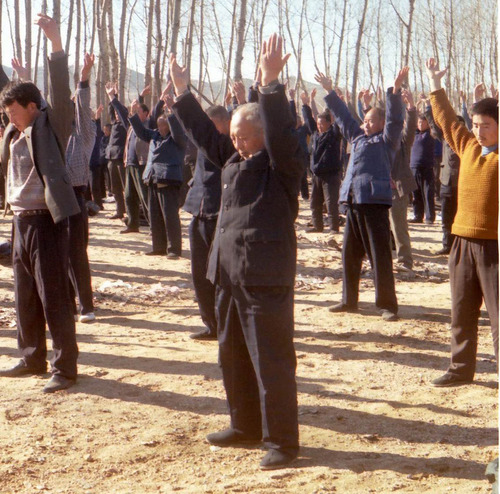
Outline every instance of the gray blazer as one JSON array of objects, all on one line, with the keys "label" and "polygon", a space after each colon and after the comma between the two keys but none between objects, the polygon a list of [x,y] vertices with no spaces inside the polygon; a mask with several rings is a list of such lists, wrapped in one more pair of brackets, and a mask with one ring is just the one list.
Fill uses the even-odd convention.
[{"label": "gray blazer", "polygon": [[[61,53],[54,56],[49,61],[49,88],[51,105],[41,111],[31,127],[25,129],[29,151],[38,174],[43,183],[45,192],[45,201],[55,223],[59,222],[72,215],[79,213],[80,211],[65,165],[65,151],[72,129],[72,124],[74,117],[74,107],[71,97],[67,56]],[[18,130],[10,123],[5,133],[0,154],[2,164],[8,164],[10,157],[10,143]]]}]

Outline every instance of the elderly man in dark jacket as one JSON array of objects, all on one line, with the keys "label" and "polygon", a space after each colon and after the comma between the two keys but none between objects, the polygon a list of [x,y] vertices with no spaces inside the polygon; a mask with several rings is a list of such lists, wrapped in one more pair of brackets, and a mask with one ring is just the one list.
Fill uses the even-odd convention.
[{"label": "elderly man in dark jacket", "polygon": [[52,377],[43,390],[49,393],[71,387],[76,380],[78,351],[75,333],[75,324],[68,286],[68,217],[80,212],[65,165],[65,151],[72,129],[74,106],[71,99],[67,58],[63,51],[59,30],[55,21],[46,15],[39,14],[38,24],[52,44],[52,53],[49,63],[51,106],[41,110],[41,94],[33,83],[18,83],[5,87],[0,97],[0,101],[10,119],[1,151],[2,161],[8,168],[7,199],[14,213],[13,263],[19,348],[23,357],[14,367],[0,371],[1,376],[14,377],[31,374],[42,374],[46,372],[46,353],[45,325],[49,328],[53,344]]},{"label": "elderly man in dark jacket", "polygon": [[186,145],[186,137],[175,115],[171,113],[166,116],[160,116],[157,120],[158,130],[149,129],[145,127],[137,113],[138,104],[136,100],[132,104],[132,115],[129,119],[131,125],[138,138],[149,143],[149,152],[146,167],[143,173],[143,180],[149,186],[148,203],[152,236],[152,250],[146,255],[166,255],[170,259],[176,259],[181,256],[182,251],[181,226],[179,214],[179,204],[180,188],[183,180],[182,171]]},{"label": "elderly man in dark jacket", "polygon": [[340,201],[348,206],[342,253],[343,269],[343,291],[342,302],[329,308],[331,312],[353,311],[357,310],[361,267],[364,256],[368,255],[374,274],[376,307],[380,310],[384,320],[391,321],[397,320],[398,308],[393,274],[388,211],[392,203],[392,195],[390,182],[391,165],[395,155],[401,144],[401,134],[403,127],[403,111],[400,90],[402,82],[409,72],[405,67],[399,73],[392,88],[387,90],[386,117],[382,109],[373,108],[365,115],[363,128],[354,120],[345,104],[333,90],[331,79],[322,74],[316,75],[316,79],[328,93],[325,100],[344,136],[351,144],[350,158],[340,193]]},{"label": "elderly man in dark jacket", "polygon": [[263,440],[269,451],[260,464],[263,469],[281,468],[291,462],[298,454],[298,428],[295,374],[296,360],[293,342],[293,291],[296,262],[296,242],[294,221],[298,213],[298,195],[304,160],[283,86],[278,84],[277,78],[288,58],[282,56],[282,39],[274,34],[268,43],[264,42],[261,54],[262,84],[259,88],[259,103],[241,105],[233,114],[230,131],[233,147],[228,136],[219,133],[188,90],[188,74],[171,57],[171,74],[178,98],[173,108],[190,137],[212,162],[222,168],[222,198],[216,233],[209,261],[207,277],[218,286],[216,298],[218,323],[219,355],[231,418],[231,428],[206,436],[209,443],[220,446],[231,446],[242,442]]}]

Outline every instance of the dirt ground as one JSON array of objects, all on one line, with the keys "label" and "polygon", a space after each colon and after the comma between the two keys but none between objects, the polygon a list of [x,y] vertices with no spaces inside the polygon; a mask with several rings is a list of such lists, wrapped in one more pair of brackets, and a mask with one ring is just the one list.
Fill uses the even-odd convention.
[{"label": "dirt ground", "polygon": [[[48,396],[40,392],[48,376],[2,379],[0,399],[0,493],[221,493],[232,492],[265,493],[486,493],[491,491],[484,474],[486,464],[498,455],[498,388],[487,312],[481,314],[477,372],[474,384],[458,388],[436,389],[427,384],[446,369],[449,358],[450,295],[446,258],[429,255],[440,246],[440,224],[410,226],[415,256],[415,278],[395,274],[401,320],[385,323],[375,311],[373,287],[368,264],[360,286],[361,311],[357,314],[333,315],[326,308],[341,296],[340,235],[309,234],[304,231],[309,217],[307,204],[303,201],[297,227],[299,257],[295,299],[297,368],[301,453],[293,467],[273,472],[259,471],[262,449],[218,448],[207,445],[204,435],[228,426],[225,397],[217,361],[217,342],[195,342],[188,335],[202,328],[189,274],[188,215],[182,214],[184,258],[172,261],[142,255],[151,247],[146,227],[138,234],[118,235],[122,225],[102,212],[91,220],[90,256],[97,318],[94,324],[76,324],[80,351],[78,382],[72,389]],[[11,366],[17,359],[12,269],[0,265],[0,367]],[[1,218],[0,237],[9,237],[10,219]]]}]

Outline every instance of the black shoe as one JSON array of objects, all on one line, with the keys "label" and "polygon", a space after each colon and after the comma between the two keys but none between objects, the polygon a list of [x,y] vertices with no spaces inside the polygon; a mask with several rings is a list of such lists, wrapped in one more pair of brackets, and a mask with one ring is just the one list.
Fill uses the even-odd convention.
[{"label": "black shoe", "polygon": [[12,367],[8,369],[0,370],[0,377],[18,377],[26,375],[39,375],[44,374],[48,371],[46,365],[42,367],[37,367],[35,368],[27,366],[24,360],[20,360],[17,364]]},{"label": "black shoe", "polygon": [[271,470],[283,468],[289,465],[292,461],[296,459],[296,455],[283,452],[275,449],[271,449],[267,453],[262,460],[259,467],[263,470]]},{"label": "black shoe", "polygon": [[472,379],[467,378],[448,372],[447,371],[444,375],[430,382],[432,386],[439,387],[446,387],[459,386],[472,383]]},{"label": "black shoe", "polygon": [[166,255],[167,259],[174,260],[176,260],[180,258],[180,255],[173,252],[171,252]]},{"label": "black shoe", "polygon": [[434,220],[430,220],[426,219],[425,222],[425,224],[430,224],[428,225],[433,224],[434,224]]},{"label": "black shoe", "polygon": [[394,313],[391,311],[386,309],[382,309],[384,310],[381,310],[381,315],[383,320],[393,322],[391,321],[396,321],[399,319],[396,313]]},{"label": "black shoe", "polygon": [[43,390],[44,393],[52,393],[69,388],[75,384],[75,380],[66,378],[60,375],[53,375],[52,377],[44,387]]},{"label": "black shoe", "polygon": [[321,233],[323,232],[323,228],[312,227],[312,228],[305,229],[307,233]]},{"label": "black shoe", "polygon": [[422,223],[422,220],[417,218],[413,218],[409,220],[408,219],[408,223]]},{"label": "black shoe", "polygon": [[157,251],[153,250],[145,253],[146,256],[163,256],[167,253],[164,251]]},{"label": "black shoe", "polygon": [[126,228],[120,231],[120,234],[137,233],[139,232],[139,230],[138,228],[134,228],[126,227]]},{"label": "black shoe", "polygon": [[451,249],[452,248],[447,248],[443,247],[443,248],[435,252],[434,253],[433,255],[437,256],[444,255],[448,255],[450,253]]},{"label": "black shoe", "polygon": [[341,302],[329,307],[328,308],[329,311],[334,313],[341,312],[355,312],[358,310],[357,307],[348,305],[343,303],[344,302]]},{"label": "black shoe", "polygon": [[237,432],[231,428],[218,432],[209,434],[205,437],[209,443],[221,447],[225,447],[244,444],[259,443],[262,439],[259,437],[250,437],[244,434]]},{"label": "black shoe", "polygon": [[217,335],[205,330],[199,332],[191,334],[189,338],[196,340],[217,340]]}]

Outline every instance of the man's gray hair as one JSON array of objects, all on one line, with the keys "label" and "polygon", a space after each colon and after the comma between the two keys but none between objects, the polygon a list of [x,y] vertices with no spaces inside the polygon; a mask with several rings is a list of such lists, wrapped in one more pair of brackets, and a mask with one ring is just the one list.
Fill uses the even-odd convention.
[{"label": "man's gray hair", "polygon": [[262,120],[259,111],[259,103],[247,103],[237,107],[233,112],[232,116],[233,118],[237,115],[242,119],[247,121],[253,125],[257,129],[263,129]]}]

